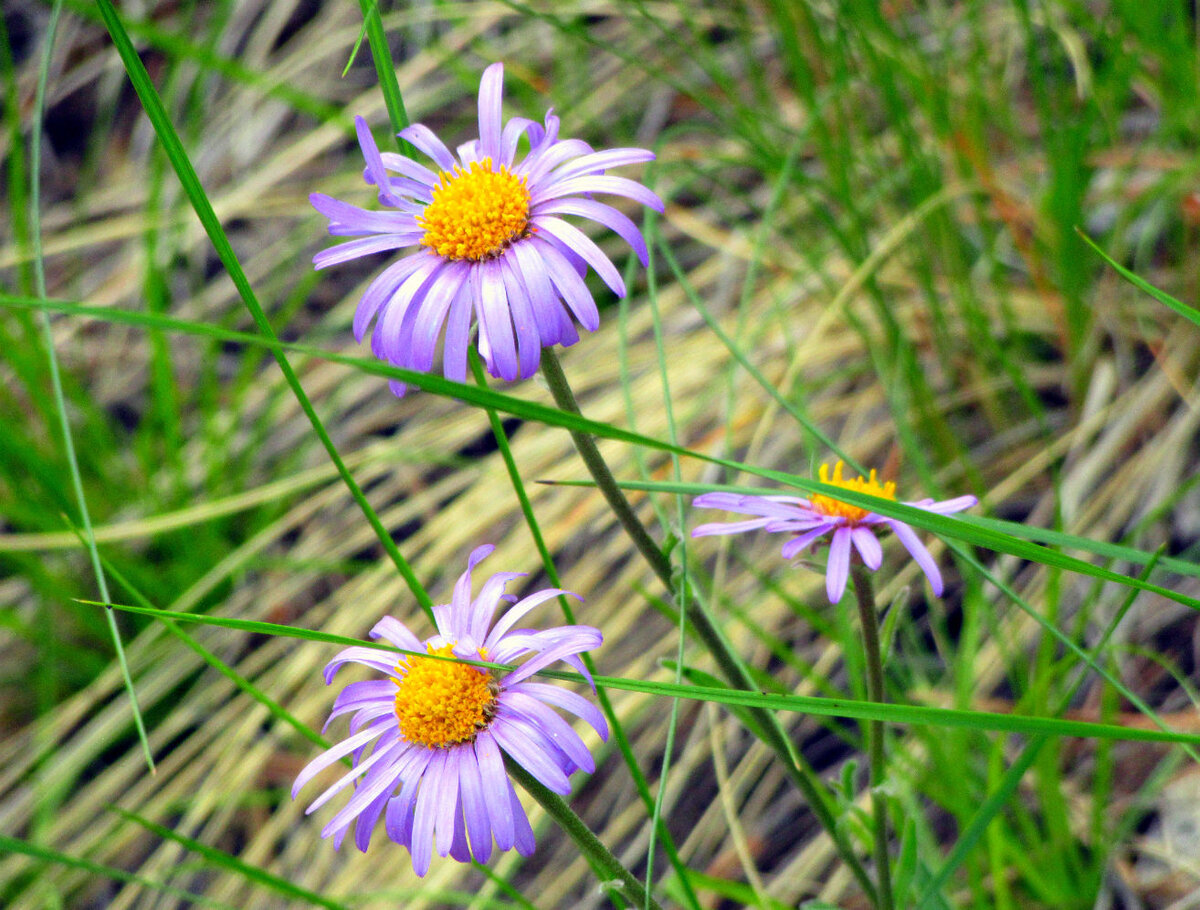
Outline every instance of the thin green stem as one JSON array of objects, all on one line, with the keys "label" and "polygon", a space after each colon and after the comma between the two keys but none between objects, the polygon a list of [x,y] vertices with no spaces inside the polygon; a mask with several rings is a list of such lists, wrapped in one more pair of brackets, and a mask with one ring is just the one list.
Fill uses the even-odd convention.
[{"label": "thin green stem", "polygon": [[[410,124],[399,86],[389,46],[378,7],[378,0],[360,0],[367,35],[380,87],[393,129],[397,133]],[[416,152],[408,142],[399,140],[399,149],[406,157],[415,158]]]},{"label": "thin green stem", "polygon": [[[759,708],[748,708],[758,722],[767,745],[780,757],[789,776],[801,792],[822,827],[872,903],[876,903],[875,888],[858,858],[840,830],[816,773],[793,747],[774,712]],[[670,563],[637,517],[599,452],[593,438],[583,431],[569,430],[575,447],[618,520],[671,595],[675,592]],[[683,607],[690,627],[712,655],[729,683],[736,688],[757,692],[753,678],[685,583],[681,587],[684,597]],[[542,368],[555,401],[561,410],[581,416],[581,412],[553,348],[543,350]]]},{"label": "thin green stem", "polygon": [[[44,261],[41,242],[40,197],[41,134],[50,59],[62,6],[61,0],[54,4],[47,30],[44,55],[40,67],[36,89],[30,153],[30,217],[36,293],[39,299],[47,299]],[[42,309],[40,313],[52,386],[76,503],[79,510],[84,535],[99,593],[105,603],[111,602],[105,574],[101,566],[66,409],[61,379],[48,310]],[[104,611],[125,687],[130,700],[133,718],[145,760],[152,774],[156,770],[114,612],[111,608]]]},{"label": "thin green stem", "polygon": [[[885,745],[885,723],[881,720],[872,720],[867,723],[866,732],[868,746],[874,841],[874,853],[878,879],[878,899],[876,906],[883,910],[893,910],[893,891],[891,881],[886,798],[882,791],[886,776]],[[864,565],[855,562],[851,568],[859,610],[867,669],[869,700],[880,705],[885,701],[883,667],[875,599],[870,573]]]},{"label": "thin green stem", "polygon": [[505,762],[509,774],[531,795],[574,842],[580,851],[600,875],[605,890],[617,890],[636,906],[644,906],[657,910],[661,910],[659,904],[647,893],[642,885],[599,840],[561,797],[549,790],[519,764],[506,758]]},{"label": "thin green stem", "polygon": [[[497,411],[491,408],[484,408],[521,508],[551,584],[558,589],[562,586],[549,549],[545,542],[515,462],[507,436]],[[653,813],[656,803],[606,690],[601,688],[597,690],[597,699],[612,731],[614,740],[627,766],[638,793],[649,811]],[[674,842],[662,821],[659,817],[653,829],[661,839],[671,865],[675,871],[689,907],[699,909],[699,900],[692,886],[687,868],[680,857]],[[487,381],[481,360],[475,349],[471,348],[467,354],[476,382],[483,388],[487,388]],[[566,597],[561,595],[558,600],[566,621],[573,624],[577,621]],[[580,656],[588,672],[595,676],[596,670],[590,655],[585,652]]]}]

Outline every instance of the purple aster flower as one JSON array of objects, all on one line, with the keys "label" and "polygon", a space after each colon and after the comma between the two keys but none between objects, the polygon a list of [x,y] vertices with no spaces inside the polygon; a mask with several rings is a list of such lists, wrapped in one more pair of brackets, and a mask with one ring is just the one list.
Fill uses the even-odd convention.
[{"label": "purple aster flower", "polygon": [[[507,754],[554,793],[569,794],[568,776],[576,770],[594,771],[594,761],[580,737],[553,707],[583,718],[606,740],[608,728],[601,712],[584,697],[560,687],[531,680],[533,674],[562,659],[592,681],[578,655],[601,644],[601,632],[589,626],[564,626],[541,631],[513,628],[533,608],[567,591],[544,589],[519,601],[503,592],[507,583],[525,573],[494,574],[472,600],[471,571],[494,547],[477,547],[454,589],[450,604],[433,607],[438,633],[423,642],[394,617],[384,617],[369,633],[403,650],[432,656],[395,656],[374,648],[352,647],[341,652],[325,667],[326,684],[344,663],[359,663],[387,674],[390,678],[349,683],[336,698],[329,720],[353,712],[348,737],[309,763],[299,774],[292,789],[292,797],[320,772],[350,755],[354,765],[307,808],[309,814],[354,784],[351,798],[322,829],[322,837],[332,836],[337,848],[353,823],[355,844],[365,853],[378,819],[383,815],[388,838],[409,848],[416,873],[423,876],[429,868],[433,848],[462,862],[488,860],[495,846],[529,855],[535,847],[531,826],[505,770],[502,754]],[[509,664],[529,656],[513,671],[502,673],[439,657]],[[491,621],[500,601],[513,604],[497,622]]]},{"label": "purple aster flower", "polygon": [[[797,535],[783,545],[782,556],[791,559],[822,538],[832,534],[826,575],[828,596],[831,603],[837,604],[845,592],[852,555],[855,551],[869,569],[877,571],[882,561],[882,550],[875,533],[878,527],[890,528],[925,573],[935,594],[941,596],[943,589],[942,577],[934,559],[909,525],[818,493],[807,499],[789,496],[762,496],[714,492],[695,497],[693,506],[718,508],[759,517],[740,522],[704,524],[692,530],[692,537],[738,533],[760,529]],[[868,478],[843,479],[843,463],[838,460],[831,476],[828,465],[821,465],[818,478],[823,483],[890,500],[896,500],[894,481],[880,484],[873,469]],[[939,514],[952,514],[974,506],[977,502],[976,497],[968,495],[940,502],[929,499],[904,504]]]},{"label": "purple aster flower", "polygon": [[[424,372],[431,369],[444,326],[443,369],[447,378],[465,382],[472,316],[478,321],[478,348],[491,374],[510,381],[536,373],[542,346],[574,344],[579,338],[572,317],[590,332],[600,325],[596,304],[583,279],[589,265],[616,295],[625,296],[625,286],[617,269],[595,243],[562,216],[583,216],[611,229],[631,245],[644,265],[649,261],[644,239],[632,220],[618,210],[593,198],[593,194],[624,196],[661,212],[664,204],[654,193],[633,180],[605,174],[609,168],[654,160],[651,152],[633,147],[596,151],[579,139],[558,139],[559,119],[547,111],[544,126],[519,116],[502,124],[501,103],[503,68],[499,62],[485,69],[479,91],[479,138],[459,146],[454,155],[429,128],[416,123],[398,134],[434,161],[435,170],[397,153],[380,153],[364,120],[356,117],[357,133],[366,164],[364,179],[378,188],[378,199],[386,211],[368,211],[319,193],[309,196],[313,205],[328,218],[330,235],[362,237],[318,253],[313,262],[320,269],[372,253],[415,246],[419,249],[389,265],[367,288],[352,323],[360,343],[373,321],[372,348],[376,356],[397,366]],[[514,161],[522,134],[529,138],[530,150],[519,163]],[[404,394],[405,384],[393,381],[393,392]]]}]

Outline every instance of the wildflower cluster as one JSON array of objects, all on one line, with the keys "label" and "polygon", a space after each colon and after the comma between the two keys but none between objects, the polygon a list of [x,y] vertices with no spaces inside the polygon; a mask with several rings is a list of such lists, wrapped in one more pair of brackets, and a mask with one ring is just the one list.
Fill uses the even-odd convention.
[{"label": "wildflower cluster", "polygon": [[[370,282],[356,309],[352,329],[360,342],[370,330],[372,351],[390,364],[418,372],[431,371],[440,346],[444,375],[464,382],[472,331],[489,373],[509,381],[530,376],[539,368],[542,347],[578,341],[577,323],[590,331],[599,327],[598,309],[583,279],[590,267],[619,296],[626,286],[608,256],[564,216],[587,218],[619,234],[646,264],[646,242],[630,218],[593,196],[619,195],[661,212],[664,205],[654,193],[632,180],[607,174],[610,168],[652,161],[652,153],[631,147],[597,151],[578,139],[560,138],[558,118],[548,111],[542,125],[520,117],[502,121],[502,65],[494,64],[483,73],[478,100],[479,137],[452,150],[419,123],[399,134],[433,162],[434,170],[405,156],[379,150],[363,118],[355,120],[368,183],[376,188],[382,211],[370,211],[316,192],[310,198],[334,236],[355,238],[316,255],[318,269],[379,252],[412,248]],[[471,572],[494,548],[484,545],[473,552],[448,604],[433,607],[437,633],[423,641],[394,617],[383,617],[370,633],[399,652],[356,645],[341,652],[325,668],[327,685],[345,664],[361,664],[383,676],[346,685],[335,699],[329,720],[351,714],[348,737],[307,764],[295,781],[292,794],[341,761],[351,766],[308,805],[309,814],[344,792],[352,794],[320,832],[339,846],[352,829],[355,846],[365,851],[381,818],[388,838],[409,849],[416,874],[426,874],[434,855],[485,862],[495,849],[532,853],[534,836],[504,763],[515,763],[551,792],[567,795],[573,772],[595,770],[588,748],[559,710],[587,722],[603,740],[609,732],[603,714],[585,698],[567,689],[535,681],[535,674],[562,660],[595,686],[580,655],[600,645],[603,636],[592,626],[573,625],[539,631],[515,627],[532,609],[566,591],[548,588],[519,600],[503,592],[516,573],[494,574],[473,598]],[[760,529],[791,534],[782,551],[789,559],[828,538],[827,595],[834,604],[844,596],[853,559],[876,571],[884,558],[877,532],[890,529],[915,559],[939,596],[944,586],[935,561],[909,525],[839,498],[838,489],[896,502],[896,484],[870,476],[845,479],[841,462],[819,470],[825,490],[810,497],[707,493],[693,504],[753,516],[749,521],[703,524],[691,532],[697,537]],[[969,508],[976,498],[965,496],[942,502],[928,499],[904,504],[943,515]],[[404,383],[392,382],[395,394],[405,393]]]}]

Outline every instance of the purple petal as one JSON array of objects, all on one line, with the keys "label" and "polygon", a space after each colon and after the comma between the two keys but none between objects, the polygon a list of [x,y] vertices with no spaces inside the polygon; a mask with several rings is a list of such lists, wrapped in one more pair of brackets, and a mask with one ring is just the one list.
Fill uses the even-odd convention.
[{"label": "purple petal", "polygon": [[485,648],[490,650],[503,636],[510,629],[531,610],[544,602],[560,595],[566,595],[581,600],[577,594],[561,589],[545,589],[524,598],[508,610],[503,616],[492,628],[483,644]]},{"label": "purple petal", "polygon": [[506,781],[508,793],[508,800],[514,823],[514,845],[519,854],[527,857],[532,855],[536,846],[534,836],[526,814],[510,782]]},{"label": "purple petal", "polygon": [[540,337],[540,343],[544,346],[557,343],[562,336],[562,308],[548,276],[545,264],[532,243],[519,241],[510,248],[516,262],[516,268],[520,273],[529,295]]},{"label": "purple petal", "polygon": [[603,741],[607,741],[608,727],[603,713],[593,704],[581,695],[560,687],[532,681],[526,681],[511,687],[506,687],[508,692],[523,692],[541,701],[567,711],[579,717],[592,726]]},{"label": "purple petal", "polygon": [[457,163],[448,148],[430,129],[422,124],[413,124],[401,130],[398,135],[435,161],[440,171],[451,172]]},{"label": "purple petal", "polygon": [[[386,764],[397,755],[397,749],[377,749],[370,757],[348,772],[334,784],[320,794],[306,810],[306,814],[310,814],[318,809],[334,796],[359,777],[365,774],[377,765],[384,764],[383,773],[368,778],[368,783],[357,790],[351,800],[325,827],[322,832],[322,837],[326,837],[346,824],[381,791],[370,787],[371,782],[387,781]],[[408,746],[405,742],[399,746]]]},{"label": "purple petal", "polygon": [[389,643],[404,651],[424,652],[424,647],[421,642],[403,623],[391,616],[385,616],[372,628],[369,634],[372,639],[382,638]]},{"label": "purple petal", "polygon": [[347,739],[335,745],[311,761],[301,770],[292,787],[291,795],[294,800],[305,784],[311,780],[324,769],[332,765],[361,746],[366,744],[381,734],[383,728],[371,728]]},{"label": "purple petal", "polygon": [[587,154],[591,151],[591,147],[581,140],[575,139],[544,142],[532,151],[513,171],[517,176],[526,176],[530,189],[536,188],[540,182],[544,182],[547,174],[571,158]]},{"label": "purple petal", "polygon": [[521,135],[538,125],[524,117],[513,117],[505,124],[502,135],[501,146],[501,159],[499,163],[506,167],[511,169]]},{"label": "purple petal", "polygon": [[565,257],[551,244],[536,237],[532,242],[537,247],[537,251],[545,266],[547,275],[577,320],[589,331],[595,331],[599,326],[599,314],[594,300],[586,285]]},{"label": "purple petal", "polygon": [[904,503],[937,514],[952,514],[973,507],[978,503],[978,499],[971,495],[965,495],[950,500],[938,502],[931,500],[916,502]]},{"label": "purple petal", "polygon": [[425,770],[434,754],[435,750],[424,748],[418,748],[413,752],[402,771],[403,783],[398,795],[388,802],[385,818],[385,829],[390,839],[399,844],[411,848],[413,810],[418,790]]},{"label": "purple petal", "polygon": [[556,643],[528,661],[504,679],[510,685],[517,683],[565,656],[596,648],[602,643],[602,636],[599,630],[585,626],[564,626],[553,630]]},{"label": "purple petal", "polygon": [[372,336],[372,349],[376,356],[400,366],[407,367],[411,364],[411,336],[422,302],[430,290],[437,284],[445,264],[439,261],[434,265],[417,269],[398,289],[383,309]]},{"label": "purple petal", "polygon": [[330,221],[330,233],[340,236],[348,236],[358,234],[389,233],[402,233],[419,229],[414,216],[406,212],[374,211],[361,208],[322,193],[312,193],[308,198],[313,207]]},{"label": "purple petal", "polygon": [[899,521],[886,519],[885,523],[891,527],[898,538],[927,576],[934,594],[940,597],[944,589],[942,577],[937,565],[932,556],[910,526]]},{"label": "purple petal", "polygon": [[322,732],[328,729],[329,724],[337,717],[383,701],[388,703],[393,699],[396,689],[391,679],[386,680],[371,680],[352,683],[346,686],[336,698],[330,714],[322,728]]},{"label": "purple petal", "polygon": [[612,230],[625,240],[635,252],[643,266],[648,266],[648,252],[643,236],[632,220],[611,206],[590,199],[580,198],[555,200],[537,208],[536,214],[564,214],[585,217],[597,222]]},{"label": "purple petal", "polygon": [[486,343],[493,359],[494,373],[509,382],[517,380],[520,371],[505,288],[499,268],[494,261],[479,264],[472,274],[477,284],[476,291],[481,336],[486,336]]},{"label": "purple petal", "polygon": [[490,727],[490,731],[503,750],[549,789],[561,795],[569,795],[571,788],[566,775],[558,765],[548,757],[544,751],[536,747],[511,718],[502,718],[498,716]]},{"label": "purple petal", "polygon": [[475,310],[475,302],[472,289],[473,281],[469,278],[463,283],[451,306],[447,319],[446,333],[443,350],[443,371],[446,378],[465,383],[467,374],[467,354],[471,322],[471,318]]},{"label": "purple petal", "polygon": [[438,791],[435,795],[435,832],[437,851],[440,856],[448,856],[454,839],[455,815],[462,815],[459,800],[459,775],[460,757],[463,751],[462,747],[452,747],[444,750],[445,756],[443,768],[440,775]]},{"label": "purple petal", "polygon": [[313,258],[314,268],[319,270],[371,254],[410,246],[422,236],[420,232],[411,234],[382,234],[343,243],[317,253]]},{"label": "purple petal", "polygon": [[498,169],[501,162],[501,108],[503,81],[503,64],[498,62],[486,68],[481,79],[478,98],[479,140],[479,157],[483,159],[490,158],[493,164],[493,170]]},{"label": "purple petal", "polygon": [[520,377],[527,378],[535,374],[540,363],[541,337],[528,289],[519,270],[514,266],[515,256],[506,254],[498,260],[512,318],[519,351]]},{"label": "purple petal", "polygon": [[838,525],[831,523],[826,523],[795,538],[784,544],[781,550],[781,556],[785,559],[791,559],[807,548],[811,543],[827,534]]},{"label": "purple petal", "polygon": [[366,165],[367,182],[377,186],[379,202],[386,205],[397,205],[400,200],[391,191],[384,165],[370,129],[363,117],[355,116],[356,133]]},{"label": "purple petal", "polygon": [[488,636],[488,628],[495,612],[503,596],[505,587],[509,581],[526,576],[527,573],[515,573],[503,572],[492,575],[483,585],[478,596],[470,606],[466,627],[468,632],[476,641],[483,642]]},{"label": "purple petal", "polygon": [[827,577],[827,594],[831,604],[837,604],[844,594],[848,579],[851,545],[851,528],[841,525],[833,534],[826,573]]},{"label": "purple petal", "polygon": [[594,760],[582,740],[566,721],[536,698],[518,691],[514,692],[510,690],[505,701],[509,709],[519,712],[535,725],[580,769],[591,774],[595,769]]},{"label": "purple petal", "polygon": [[691,531],[691,536],[695,538],[707,536],[737,534],[760,529],[775,519],[765,517],[738,522],[722,523],[709,523],[698,526]]},{"label": "purple petal", "polygon": [[655,160],[654,152],[638,148],[613,148],[585,155],[555,171],[551,178],[552,183],[588,174],[592,174],[616,167]]},{"label": "purple petal", "polygon": [[660,213],[664,210],[664,204],[656,194],[641,184],[626,178],[611,176],[585,176],[564,180],[556,180],[552,183],[539,185],[536,192],[531,192],[531,204],[535,206],[553,199],[558,199],[566,196],[599,193],[617,195],[632,199]]},{"label": "purple petal", "polygon": [[530,220],[536,229],[556,238],[577,253],[588,263],[615,294],[619,297],[625,296],[625,286],[618,271],[608,258],[593,241],[572,225],[554,216],[539,215]]},{"label": "purple petal", "polygon": [[460,761],[459,776],[464,816],[472,853],[478,862],[487,862],[492,852],[492,841],[491,826],[477,757],[473,749],[468,746],[463,748],[463,755]]},{"label": "purple petal", "polygon": [[507,778],[499,748],[489,731],[482,731],[476,738],[474,745],[479,767],[484,797],[487,802],[493,833],[497,847],[502,851],[512,848],[514,841],[514,816],[512,807],[504,800],[504,795],[511,785]]},{"label": "purple petal", "polygon": [[391,265],[372,281],[358,304],[353,321],[353,331],[357,341],[361,342],[371,321],[381,306],[394,295],[399,286],[417,269],[434,258],[426,254],[417,253],[399,260]]},{"label": "purple petal", "polygon": [[385,152],[380,155],[383,165],[389,170],[402,175],[409,180],[424,188],[426,193],[437,187],[439,183],[439,175],[420,164],[398,153]]},{"label": "purple petal", "polygon": [[473,859],[467,839],[462,810],[456,802],[456,810],[454,818],[452,839],[449,854],[454,859],[461,863],[468,863]]},{"label": "purple petal", "polygon": [[456,147],[456,153],[464,169],[469,168],[470,165],[480,160],[478,140],[471,140]]},{"label": "purple petal", "polygon": [[460,576],[455,585],[452,597],[452,603],[458,612],[468,611],[471,602],[472,578],[472,573],[475,567],[494,552],[494,545],[485,544],[475,548],[469,556],[467,569]]},{"label": "purple petal", "polygon": [[433,750],[434,753],[423,775],[420,789],[417,796],[413,820],[410,850],[414,872],[422,878],[428,870],[432,856],[432,846],[438,794],[446,760],[445,750]]},{"label": "purple petal", "polygon": [[859,526],[852,529],[852,539],[856,548],[861,555],[865,565],[873,571],[880,567],[882,560],[882,550],[878,540],[870,528]]},{"label": "purple petal", "polygon": [[410,363],[413,369],[424,372],[431,370],[436,350],[437,342],[451,304],[464,282],[469,276],[469,268],[459,263],[451,263],[443,269],[436,282],[430,289],[417,315],[413,330]]},{"label": "purple petal", "polygon": [[391,673],[395,667],[396,659],[395,655],[390,655],[384,650],[362,646],[352,646],[340,652],[326,665],[324,673],[325,681],[327,685],[331,683],[334,675],[341,666],[349,662],[358,663],[381,671],[385,673]]},{"label": "purple petal", "polygon": [[[356,712],[349,725],[349,734],[355,734],[366,725],[373,727],[391,717],[394,711],[394,698],[392,699],[382,699],[372,704],[365,705]],[[383,744],[385,738],[381,737],[377,747]],[[384,682],[394,686],[390,681],[385,680]],[[385,726],[385,736],[388,732]]]},{"label": "purple petal", "polygon": [[359,816],[355,824],[355,844],[361,852],[366,853],[368,848],[372,832],[391,795],[385,790],[368,805]]}]

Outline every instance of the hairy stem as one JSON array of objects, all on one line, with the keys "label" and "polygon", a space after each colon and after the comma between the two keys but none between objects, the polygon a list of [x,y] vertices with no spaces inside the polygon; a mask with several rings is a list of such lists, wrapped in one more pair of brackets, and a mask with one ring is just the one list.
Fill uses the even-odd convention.
[{"label": "hairy stem", "polygon": [[[748,708],[760,726],[767,745],[779,755],[790,778],[801,792],[818,821],[831,839],[840,856],[875,905],[877,901],[874,886],[858,858],[838,827],[829,803],[815,772],[793,747],[776,715],[763,708]],[[578,452],[618,520],[671,596],[675,589],[670,562],[639,520],[600,453],[594,439],[586,433],[571,431],[572,439]],[[683,608],[690,627],[712,655],[731,687],[749,691],[759,691],[754,680],[702,606],[691,596],[685,583]],[[556,403],[560,409],[577,415],[581,412],[553,349],[548,347],[542,351],[542,369]]]},{"label": "hairy stem", "polygon": [[[885,726],[882,720],[872,720],[867,723],[866,731],[868,746],[874,841],[874,854],[878,880],[878,900],[876,906],[883,910],[892,910],[893,905],[887,825],[886,798],[881,791],[886,775],[884,748]],[[885,702],[883,668],[876,608],[870,572],[862,564],[854,563],[851,568],[859,610],[866,658],[869,701],[879,704]]]}]

